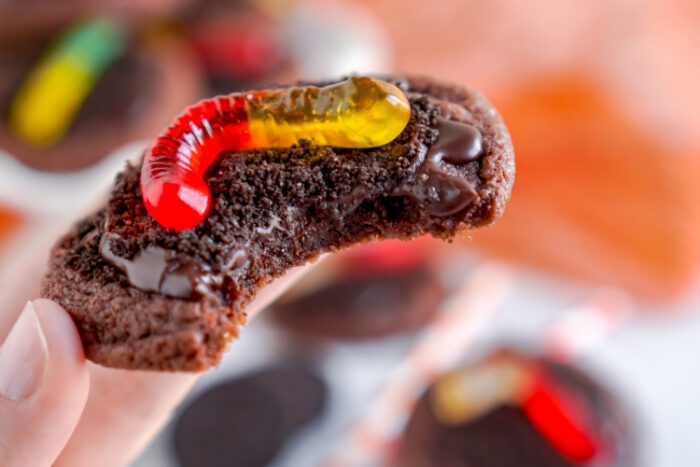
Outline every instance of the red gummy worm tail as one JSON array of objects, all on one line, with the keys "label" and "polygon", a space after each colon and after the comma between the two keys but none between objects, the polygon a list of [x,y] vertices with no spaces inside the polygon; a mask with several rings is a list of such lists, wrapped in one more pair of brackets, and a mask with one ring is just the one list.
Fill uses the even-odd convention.
[{"label": "red gummy worm tail", "polygon": [[196,226],[206,217],[211,203],[211,196],[204,180],[205,173],[222,151],[243,149],[252,147],[244,97],[237,95],[229,95],[203,101],[185,111],[156,141],[146,153],[141,175],[141,186],[144,203],[151,216],[162,226],[180,231]]},{"label": "red gummy worm tail", "polygon": [[540,374],[536,379],[533,390],[522,403],[523,409],[533,425],[543,436],[561,455],[570,460],[578,462],[590,461],[597,453],[597,444],[592,435],[588,430],[585,415],[573,400],[568,397],[545,376]]}]

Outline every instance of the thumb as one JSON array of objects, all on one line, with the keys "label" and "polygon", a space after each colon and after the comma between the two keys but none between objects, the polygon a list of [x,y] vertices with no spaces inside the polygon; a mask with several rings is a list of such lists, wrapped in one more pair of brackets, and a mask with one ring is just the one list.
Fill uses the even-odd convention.
[{"label": "thumb", "polygon": [[68,440],[79,419],[87,398],[89,383],[88,373],[79,337],[72,321],[65,311],[55,303],[47,300],[37,300],[26,305],[0,349],[0,466],[48,466],[52,464]]},{"label": "thumb", "polygon": [[[92,366],[90,395],[83,415],[72,437],[56,462],[57,466],[75,467],[80,466],[116,466],[128,464],[170,417],[178,403],[182,400],[201,374],[185,373],[162,373],[114,369],[96,366]],[[268,305],[288,287],[315,265],[308,265],[291,270],[282,278],[265,287],[247,309],[249,316],[256,314]]]}]

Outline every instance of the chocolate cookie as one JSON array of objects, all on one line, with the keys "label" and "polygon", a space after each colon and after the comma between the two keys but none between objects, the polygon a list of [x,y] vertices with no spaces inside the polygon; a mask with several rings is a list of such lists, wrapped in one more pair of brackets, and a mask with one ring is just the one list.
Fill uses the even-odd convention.
[{"label": "chocolate cookie", "polygon": [[404,433],[398,467],[452,466],[485,467],[548,467],[602,466],[631,467],[636,465],[635,438],[628,414],[611,394],[589,375],[569,365],[510,351],[502,351],[478,363],[440,378],[419,401]]},{"label": "chocolate cookie", "polygon": [[341,275],[332,281],[306,293],[289,298],[283,297],[269,308],[275,319],[286,327],[305,334],[351,339],[365,339],[385,336],[417,329],[431,321],[447,292],[436,273],[427,265],[422,264],[410,268],[392,272],[357,275]]},{"label": "chocolate cookie", "polygon": [[211,467],[223,466],[256,467],[267,465],[298,430],[322,413],[327,397],[327,386],[319,377],[306,368],[292,365],[263,370],[247,376],[220,384],[206,391],[187,404],[176,420],[174,435],[174,447],[180,465],[184,467],[206,466]]},{"label": "chocolate cookie", "polygon": [[494,109],[480,96],[464,89],[426,79],[394,80],[405,91],[411,106],[411,119],[399,137],[384,146],[368,149],[343,149],[315,146],[307,142],[289,149],[223,152],[204,176],[212,199],[209,215],[195,227],[178,233],[161,227],[148,215],[140,194],[140,167],[128,166],[118,178],[107,206],[78,224],[53,250],[49,268],[41,294],[62,304],[76,320],[88,358],[100,364],[116,367],[162,370],[201,370],[216,364],[246,318],[245,307],[259,289],[292,267],[307,263],[323,253],[373,239],[390,238],[409,239],[426,233],[447,240],[469,229],[492,224],[503,212],[514,178],[514,156],[507,130]]}]

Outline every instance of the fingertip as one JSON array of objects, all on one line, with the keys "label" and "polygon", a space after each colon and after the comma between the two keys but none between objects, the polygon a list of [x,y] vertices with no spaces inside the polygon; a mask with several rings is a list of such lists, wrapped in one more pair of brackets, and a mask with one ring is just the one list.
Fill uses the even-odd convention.
[{"label": "fingertip", "polygon": [[59,356],[65,359],[72,361],[77,364],[84,364],[85,358],[81,341],[78,331],[72,319],[65,309],[55,302],[47,299],[38,299],[30,302],[33,306],[38,319],[47,341],[52,358]]},{"label": "fingertip", "polygon": [[38,300],[28,302],[0,351],[0,397],[0,420],[0,446],[12,446],[11,450],[0,449],[0,465],[16,466],[31,465],[51,465],[64,447],[76,426],[86,403],[89,389],[89,376],[78,331],[67,312],[57,304],[48,300]]}]

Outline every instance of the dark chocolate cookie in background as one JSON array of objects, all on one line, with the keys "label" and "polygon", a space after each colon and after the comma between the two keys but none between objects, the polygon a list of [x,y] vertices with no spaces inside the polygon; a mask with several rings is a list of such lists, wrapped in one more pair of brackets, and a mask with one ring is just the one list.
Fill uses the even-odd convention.
[{"label": "dark chocolate cookie in background", "polygon": [[277,14],[271,8],[263,9],[260,2],[216,0],[206,0],[191,3],[182,9],[178,17],[185,36],[190,42],[197,53],[206,72],[210,95],[225,94],[258,86],[262,83],[281,82],[288,82],[292,80],[292,61],[284,46]]},{"label": "dark chocolate cookie in background", "polygon": [[135,26],[170,17],[192,0],[66,0],[56,1],[34,0],[2,0],[0,4],[0,42],[18,44],[36,39],[37,35],[41,36],[54,34],[75,21],[96,16],[106,16],[117,17]]},{"label": "dark chocolate cookie in background", "polygon": [[276,322],[285,327],[301,334],[346,339],[370,339],[408,332],[421,328],[434,318],[447,292],[436,266],[430,262],[431,250],[416,241],[410,242],[387,241],[376,244],[361,245],[326,261],[299,284],[274,303],[269,310]]},{"label": "dark chocolate cookie in background", "polygon": [[69,171],[87,167],[95,163],[123,144],[151,138],[170,122],[172,116],[203,93],[202,80],[197,63],[187,45],[177,39],[167,39],[131,44],[125,54],[108,67],[86,99],[64,137],[57,143],[48,147],[37,146],[23,140],[10,129],[8,120],[11,101],[26,77],[51,43],[51,39],[20,48],[0,47],[0,128],[0,148],[27,166],[44,171]]},{"label": "dark chocolate cookie in background", "polygon": [[261,467],[270,463],[284,446],[291,442],[300,429],[321,415],[326,404],[328,388],[323,380],[308,368],[294,364],[264,369],[252,374],[219,384],[207,390],[186,405],[176,420],[173,441],[178,462],[183,467]]},{"label": "dark chocolate cookie in background", "polygon": [[569,467],[633,467],[638,465],[634,427],[624,406],[594,378],[573,366],[504,349],[483,360],[439,378],[419,400],[403,436],[397,467]]},{"label": "dark chocolate cookie in background", "polygon": [[[495,222],[503,213],[514,179],[514,155],[508,132],[494,108],[481,96],[464,88],[427,79],[393,79],[405,92],[411,107],[410,121],[398,137],[384,146],[366,149],[345,149],[302,144],[293,148],[223,152],[206,172],[205,179],[212,196],[211,211],[197,226],[179,233],[162,227],[147,213],[140,192],[140,167],[129,166],[119,175],[107,206],[77,224],[54,248],[41,294],[58,302],[71,314],[80,332],[87,357],[97,363],[113,367],[178,371],[200,371],[217,364],[247,318],[246,307],[261,287],[284,274],[290,268],[306,264],[321,255],[369,241],[384,239],[411,239],[425,235],[447,240]],[[430,148],[442,146],[441,122],[448,120],[461,124],[463,136],[477,142],[472,127],[478,129],[479,157],[459,157],[459,164]]]}]

